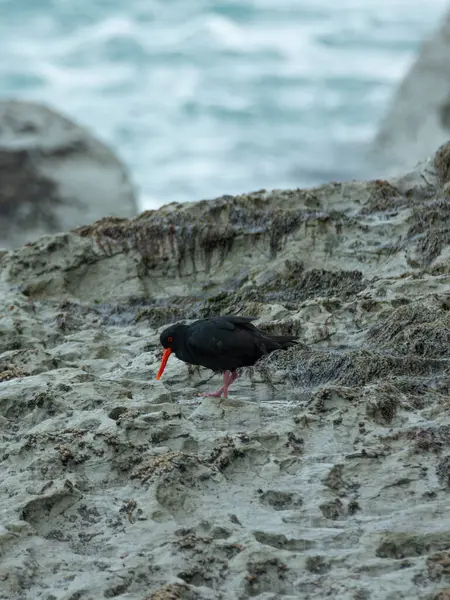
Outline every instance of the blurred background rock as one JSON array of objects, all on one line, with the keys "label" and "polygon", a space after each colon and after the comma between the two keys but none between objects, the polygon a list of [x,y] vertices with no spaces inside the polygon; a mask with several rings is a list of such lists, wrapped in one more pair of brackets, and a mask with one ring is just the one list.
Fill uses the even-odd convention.
[{"label": "blurred background rock", "polygon": [[85,129],[43,106],[26,102],[0,102],[0,246],[17,247],[46,234],[70,229],[84,223],[88,223],[109,214],[131,218],[137,213],[137,207],[134,192],[125,168],[112,152]]}]

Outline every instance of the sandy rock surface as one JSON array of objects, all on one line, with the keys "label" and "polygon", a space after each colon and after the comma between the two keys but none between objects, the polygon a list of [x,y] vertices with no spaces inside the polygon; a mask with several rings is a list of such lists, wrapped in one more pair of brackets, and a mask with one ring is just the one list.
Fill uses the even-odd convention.
[{"label": "sandy rock surface", "polygon": [[425,156],[434,152],[437,147],[450,139],[450,9],[444,17],[439,27],[423,45],[415,62],[403,80],[395,94],[390,107],[382,123],[372,146],[369,160],[371,165],[378,164],[379,172],[389,175],[393,175],[411,168]]},{"label": "sandy rock surface", "polygon": [[[319,189],[263,192],[186,205],[170,205],[131,220],[105,219],[69,233],[46,237],[0,257],[0,598],[11,600],[164,600],[243,599],[444,600],[450,592],[450,201],[450,144],[414,172],[396,180],[322,185]],[[159,332],[172,321],[238,312],[259,317],[258,325],[274,332],[299,334],[298,347],[272,355],[233,385],[230,399],[198,398],[198,392],[214,388],[221,378],[171,359],[161,381],[154,381],[160,358]]]},{"label": "sandy rock surface", "polygon": [[124,167],[111,150],[95,138],[85,129],[43,105],[20,101],[0,101],[0,248],[15,248],[36,240],[43,235],[60,232],[89,223],[108,215],[132,217],[138,213],[134,191]]}]

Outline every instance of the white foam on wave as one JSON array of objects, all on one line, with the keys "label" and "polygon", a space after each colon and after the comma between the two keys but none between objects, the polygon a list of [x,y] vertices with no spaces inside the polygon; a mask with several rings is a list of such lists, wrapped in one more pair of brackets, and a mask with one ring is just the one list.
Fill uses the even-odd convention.
[{"label": "white foam on wave", "polygon": [[88,86],[93,90],[122,81],[132,73],[130,66],[122,65],[112,68],[97,67],[97,68],[86,69],[61,67],[52,62],[40,60],[35,62],[34,68],[38,74],[45,78],[47,84],[57,87],[62,88],[68,92],[72,89],[77,88],[82,88]]}]

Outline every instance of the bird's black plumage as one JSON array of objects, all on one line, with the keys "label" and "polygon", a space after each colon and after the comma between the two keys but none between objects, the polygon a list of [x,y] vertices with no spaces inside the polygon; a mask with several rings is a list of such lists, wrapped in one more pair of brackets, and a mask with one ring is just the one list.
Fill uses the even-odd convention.
[{"label": "bird's black plumage", "polygon": [[252,322],[257,318],[240,316],[222,316],[198,320],[189,325],[181,324],[176,324],[163,331],[160,337],[161,343],[166,350],[165,359],[158,374],[158,379],[163,371],[168,357],[172,351],[181,360],[187,363],[202,366],[218,372],[231,373],[231,381],[227,382],[224,374],[224,388],[220,388],[226,393],[228,386],[237,376],[235,372],[239,368],[254,365],[261,357],[279,349],[286,349],[295,344],[296,336],[277,336],[261,331]]}]

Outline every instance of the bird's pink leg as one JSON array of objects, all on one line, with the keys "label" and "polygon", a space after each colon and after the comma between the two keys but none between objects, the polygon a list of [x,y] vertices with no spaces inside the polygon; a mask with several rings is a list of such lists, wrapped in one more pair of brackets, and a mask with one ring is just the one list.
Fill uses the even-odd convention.
[{"label": "bird's pink leg", "polygon": [[215,392],[209,393],[201,393],[200,395],[204,397],[221,397],[222,393],[225,392],[225,397],[227,397],[227,391],[228,389],[230,376],[228,371],[225,371],[223,375],[224,380],[224,384],[220,389]]},{"label": "bird's pink leg", "polygon": [[200,395],[204,397],[221,397],[223,392],[224,398],[228,398],[228,389],[231,384],[237,379],[239,375],[236,371],[225,371],[223,376],[224,380],[224,385],[220,389],[215,392],[209,393],[201,393]]},{"label": "bird's pink leg", "polygon": [[235,371],[231,371],[230,373],[230,377],[227,383],[226,388],[224,384],[224,397],[226,398],[228,395],[228,389],[231,385],[238,377],[238,373]]}]

